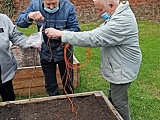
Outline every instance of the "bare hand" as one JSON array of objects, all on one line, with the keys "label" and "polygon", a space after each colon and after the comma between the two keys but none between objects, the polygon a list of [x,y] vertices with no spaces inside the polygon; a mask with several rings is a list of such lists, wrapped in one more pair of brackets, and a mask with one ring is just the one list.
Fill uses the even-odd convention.
[{"label": "bare hand", "polygon": [[49,28],[45,29],[45,34],[51,39],[56,39],[61,37],[62,36],[62,32],[59,30],[52,28]]},{"label": "bare hand", "polygon": [[33,19],[35,21],[43,21],[44,19],[44,18],[40,12],[38,11],[34,12],[30,12],[28,15],[28,18],[31,19]]}]

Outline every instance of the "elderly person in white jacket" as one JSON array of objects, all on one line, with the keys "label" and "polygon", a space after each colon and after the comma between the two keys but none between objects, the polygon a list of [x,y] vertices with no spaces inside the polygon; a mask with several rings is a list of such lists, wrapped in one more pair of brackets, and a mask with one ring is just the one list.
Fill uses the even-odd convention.
[{"label": "elderly person in white jacket", "polygon": [[20,32],[18,31],[16,27],[12,22],[7,15],[3,14],[0,14],[0,93],[3,102],[6,101],[11,101],[15,100],[14,90],[13,89],[12,80],[16,72],[17,68],[17,64],[16,60],[10,50],[10,45],[11,43],[21,47],[25,48],[29,47],[29,44],[26,44],[26,40],[28,40],[28,37],[24,35]]},{"label": "elderly person in white jacket", "polygon": [[98,14],[106,20],[101,26],[97,28],[90,31],[81,32],[61,31],[51,28],[46,29],[45,32],[50,38],[57,38],[61,37],[62,42],[71,44],[77,46],[83,46],[100,47],[101,53],[101,72],[103,76],[106,80],[110,82],[109,99],[120,114],[124,120],[130,120],[130,116],[128,98],[128,90],[130,85],[132,81],[136,79],[138,74],[142,58],[142,56],[139,44],[138,35],[138,29],[136,19],[127,1],[119,2],[119,0],[94,0],[94,4]]}]

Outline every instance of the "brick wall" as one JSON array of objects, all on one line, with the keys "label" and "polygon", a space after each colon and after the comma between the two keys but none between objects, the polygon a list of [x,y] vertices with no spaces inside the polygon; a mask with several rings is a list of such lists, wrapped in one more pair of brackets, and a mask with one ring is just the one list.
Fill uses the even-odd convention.
[{"label": "brick wall", "polygon": [[26,9],[29,4],[30,0],[13,0],[13,1],[18,13],[23,10]]},{"label": "brick wall", "polygon": [[129,0],[129,1],[131,5],[131,7],[134,12],[137,19],[142,20],[150,20],[155,22],[160,23],[160,0]]},{"label": "brick wall", "polygon": [[[132,9],[136,16],[136,18],[141,20],[144,19],[155,21],[160,23],[160,0],[128,0]],[[77,15],[77,20],[78,18],[79,22],[93,22],[101,20],[96,14],[96,12],[94,8],[93,1],[94,0],[70,0],[75,6],[76,11]],[[18,13],[26,8],[29,4],[29,1],[31,0],[13,0],[14,2],[15,7],[17,11],[17,14],[14,15],[13,20],[14,21],[17,16]]]}]

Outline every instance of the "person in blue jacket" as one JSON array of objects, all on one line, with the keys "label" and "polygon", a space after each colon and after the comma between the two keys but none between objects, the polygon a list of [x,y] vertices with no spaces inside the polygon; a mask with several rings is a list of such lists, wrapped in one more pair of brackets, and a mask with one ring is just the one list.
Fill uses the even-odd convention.
[{"label": "person in blue jacket", "polygon": [[[17,26],[21,27],[22,28],[26,28],[32,25],[33,21],[36,22],[37,27],[39,32],[40,27],[43,26],[43,30],[47,28],[55,28],[64,31],[73,31],[75,32],[80,31],[79,25],[77,20],[75,11],[74,6],[69,0],[31,0],[30,4],[27,9],[21,12],[20,13],[16,21]],[[54,41],[48,38],[48,37],[44,32],[43,34],[44,42],[43,42],[41,47],[41,51],[39,51],[40,59],[41,64],[45,79],[45,86],[47,93],[48,91],[49,96],[53,96],[58,95],[60,94],[58,88],[58,86],[56,76],[56,66],[58,65],[64,89],[64,94],[69,93],[67,94],[71,94],[74,92],[73,79],[73,69],[70,68],[68,72],[66,72],[66,64],[64,58],[64,45],[60,40],[58,41]],[[73,62],[73,46],[70,45],[66,56],[71,59],[69,59],[72,64]]]}]

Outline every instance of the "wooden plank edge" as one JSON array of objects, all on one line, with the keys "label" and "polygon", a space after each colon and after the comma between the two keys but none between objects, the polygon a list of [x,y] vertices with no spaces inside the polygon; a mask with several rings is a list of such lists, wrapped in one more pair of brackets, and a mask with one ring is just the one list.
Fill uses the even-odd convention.
[{"label": "wooden plank edge", "polygon": [[[87,96],[92,95],[96,92],[93,91],[94,92],[87,92],[81,93],[77,93],[65,95],[52,96],[46,97],[36,98],[28,99],[20,100],[12,101],[4,102],[0,102],[0,106],[2,106],[13,103],[16,104],[22,104],[26,103],[39,102],[49,100],[59,99],[63,99],[69,97],[73,98],[74,97]],[[99,91],[95,91],[97,92]]]},{"label": "wooden plank edge", "polygon": [[17,68],[17,70],[26,69],[34,69],[36,67],[37,68],[41,68],[41,66],[32,66],[28,67],[21,67]]},{"label": "wooden plank edge", "polygon": [[116,109],[115,108],[108,99],[102,91],[100,91],[100,92],[103,97],[105,101],[108,105],[109,107],[115,115],[116,116],[118,120],[123,120],[123,119]]}]

